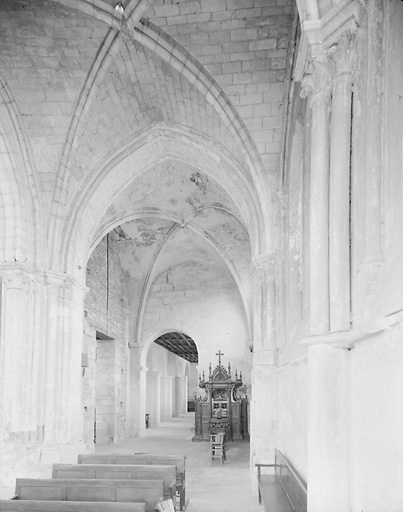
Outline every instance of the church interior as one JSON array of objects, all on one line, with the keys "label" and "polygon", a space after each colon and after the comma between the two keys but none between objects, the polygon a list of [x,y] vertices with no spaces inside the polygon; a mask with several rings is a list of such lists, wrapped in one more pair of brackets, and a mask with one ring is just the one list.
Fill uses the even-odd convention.
[{"label": "church interior", "polygon": [[49,478],[53,463],[74,464],[79,456],[135,440],[184,415],[194,414],[194,445],[207,446],[212,432],[223,430],[228,443],[248,445],[248,477],[256,506],[258,466],[273,463],[282,453],[306,485],[307,512],[402,512],[403,500],[403,2],[397,0],[61,0],[0,0],[0,497],[6,497],[18,478]]}]

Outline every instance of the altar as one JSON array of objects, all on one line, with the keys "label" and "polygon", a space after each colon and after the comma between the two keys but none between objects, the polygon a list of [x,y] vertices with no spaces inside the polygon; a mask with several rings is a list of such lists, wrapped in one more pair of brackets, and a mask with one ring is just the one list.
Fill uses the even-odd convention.
[{"label": "altar", "polygon": [[209,440],[210,434],[224,432],[226,440],[230,440],[249,439],[248,420],[248,401],[247,396],[241,397],[237,395],[237,391],[242,385],[242,372],[235,371],[235,378],[231,377],[231,367],[228,363],[228,369],[221,364],[221,356],[224,355],[220,350],[217,354],[219,362],[213,371],[210,362],[208,378],[206,380],[204,370],[202,376],[199,375],[199,387],[206,391],[206,396],[202,397],[195,397],[195,433],[194,440]]}]

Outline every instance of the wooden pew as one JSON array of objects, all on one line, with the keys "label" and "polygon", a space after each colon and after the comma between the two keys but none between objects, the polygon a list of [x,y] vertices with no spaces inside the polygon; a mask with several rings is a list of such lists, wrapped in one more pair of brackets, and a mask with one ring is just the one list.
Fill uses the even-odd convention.
[{"label": "wooden pew", "polygon": [[109,464],[53,464],[52,478],[85,479],[122,479],[153,480],[163,480],[164,500],[171,500],[176,504],[176,465],[131,465]]},{"label": "wooden pew", "polygon": [[[256,464],[258,472],[259,503],[263,503],[265,511],[269,512],[307,512],[307,485],[295,469],[291,463],[279,450],[275,450],[275,464]],[[274,469],[274,474],[261,474],[261,467],[269,467]]]},{"label": "wooden pew", "polygon": [[82,454],[78,455],[78,464],[110,464],[133,465],[176,465],[176,490],[180,497],[179,501],[180,509],[181,511],[185,510],[186,503],[185,494],[185,473],[186,455],[148,454],[144,453],[140,454],[103,454],[93,453],[89,454]]},{"label": "wooden pew", "polygon": [[11,499],[13,500],[0,500],[0,511],[3,512],[85,512],[145,512],[145,503],[108,502],[87,502],[65,501],[57,501],[25,500]]},{"label": "wooden pew", "polygon": [[129,502],[136,502],[145,503],[145,508],[146,512],[153,512],[157,503],[163,499],[163,484],[162,480],[147,480],[81,479],[39,479],[17,478],[15,495],[17,500],[49,500],[58,501]]}]

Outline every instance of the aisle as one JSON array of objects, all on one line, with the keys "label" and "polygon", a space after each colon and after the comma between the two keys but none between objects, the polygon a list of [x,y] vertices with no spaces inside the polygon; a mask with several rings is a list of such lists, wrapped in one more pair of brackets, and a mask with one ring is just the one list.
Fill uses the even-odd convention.
[{"label": "aisle", "polygon": [[257,495],[252,492],[252,481],[249,468],[249,443],[237,441],[227,443],[227,460],[222,467],[216,462],[211,466],[209,455],[209,442],[192,442],[194,423],[194,413],[189,413],[179,418],[175,418],[169,422],[162,423],[160,427],[148,429],[139,437],[132,439],[127,439],[114,445],[99,445],[95,448],[97,453],[117,452],[123,453],[128,452],[173,453],[182,453],[186,455],[186,494],[190,503],[185,512],[263,512],[263,507],[259,505]]}]

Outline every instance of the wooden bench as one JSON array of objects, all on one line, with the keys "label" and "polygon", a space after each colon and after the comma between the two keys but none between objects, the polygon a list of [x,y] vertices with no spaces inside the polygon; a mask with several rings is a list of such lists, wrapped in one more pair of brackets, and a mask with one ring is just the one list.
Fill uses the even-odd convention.
[{"label": "wooden bench", "polygon": [[131,465],[109,464],[53,464],[52,478],[79,479],[125,479],[129,480],[133,479],[142,480],[163,480],[163,488],[164,500],[171,500],[176,504],[176,465]]},{"label": "wooden bench", "polygon": [[145,512],[154,512],[156,504],[163,499],[163,484],[162,480],[130,480],[98,479],[39,479],[17,478],[15,495],[17,500],[48,500],[59,501],[128,502],[136,502],[145,503]]},{"label": "wooden bench", "polygon": [[133,465],[175,465],[176,469],[176,491],[179,495],[179,507],[181,511],[185,510],[186,505],[185,492],[185,473],[186,455],[180,455],[150,454],[145,453],[139,454],[102,454],[93,453],[78,455],[78,464],[110,464]]},{"label": "wooden bench", "polygon": [[104,502],[88,502],[66,501],[52,501],[30,500],[23,500],[14,499],[10,500],[0,500],[0,512],[13,512],[17,511],[22,512],[145,512],[145,503]]},{"label": "wooden bench", "polygon": [[[307,485],[295,469],[291,463],[279,450],[275,450],[275,464],[256,464],[258,472],[259,503],[263,503],[265,511],[270,512],[307,512]],[[262,474],[261,467],[274,468],[274,474]]]}]

